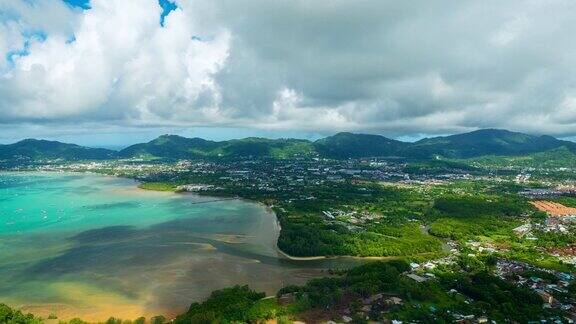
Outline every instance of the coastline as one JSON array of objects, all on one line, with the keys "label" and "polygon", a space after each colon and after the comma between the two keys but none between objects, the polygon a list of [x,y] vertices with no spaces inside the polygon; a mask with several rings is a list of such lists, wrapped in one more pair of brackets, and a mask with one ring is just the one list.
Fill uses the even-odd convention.
[{"label": "coastline", "polygon": [[[267,225],[260,230],[266,230],[266,257],[275,258],[271,262],[287,269],[293,272],[284,271],[276,275],[274,284],[266,284],[262,291],[266,290],[268,294],[273,293],[280,288],[268,289],[277,283],[294,282],[301,284],[312,278],[325,277],[328,269],[345,269],[372,261],[397,259],[401,257],[368,257],[345,255],[294,256],[282,250],[278,245],[278,240],[282,229],[276,211],[264,202],[235,196],[233,197],[176,191],[162,191],[139,188],[142,181],[133,178],[116,175],[85,171],[67,171],[39,171],[45,174],[55,173],[59,174],[95,176],[113,179],[121,179],[128,186],[121,192],[136,195],[150,195],[159,194],[163,196],[168,195],[198,197],[202,200],[206,200],[226,198],[232,200],[241,201],[255,205],[260,205],[264,212],[260,220]],[[138,299],[131,300],[119,295],[113,294],[106,290],[102,290],[89,286],[82,286],[80,282],[63,282],[55,286],[72,291],[80,291],[84,289],[90,294],[98,298],[93,305],[58,303],[31,303],[15,300],[11,304],[20,309],[24,309],[41,316],[47,316],[54,313],[58,315],[60,319],[69,319],[78,316],[86,320],[97,322],[105,320],[108,315],[118,316],[122,318],[135,318],[142,315],[148,317],[162,313],[166,315],[177,314],[183,312],[174,304],[170,304],[167,311],[163,309],[159,311],[151,310]],[[242,284],[248,283],[255,284],[244,277]],[[209,284],[203,283],[200,287],[209,287]],[[86,297],[78,297],[77,300],[82,300]],[[228,278],[235,278],[228,273]],[[11,172],[23,172],[21,171],[7,171]],[[33,173],[36,171],[23,171]],[[115,301],[110,303],[109,299]],[[192,301],[201,299],[191,299]]]},{"label": "coastline", "polygon": [[27,172],[56,173],[85,174],[128,180],[133,182],[135,186],[131,191],[135,193],[140,192],[140,193],[151,192],[180,195],[189,195],[199,197],[208,198],[210,197],[220,199],[225,198],[231,200],[236,200],[243,201],[248,203],[260,205],[265,208],[267,212],[274,217],[275,223],[276,240],[274,248],[282,259],[293,261],[307,261],[330,260],[345,259],[368,260],[392,260],[402,258],[397,256],[365,256],[343,255],[339,255],[301,256],[294,256],[282,250],[278,245],[278,240],[281,231],[281,227],[277,215],[271,207],[262,202],[241,197],[235,196],[234,197],[213,195],[205,195],[193,192],[173,190],[159,190],[152,188],[142,188],[141,185],[147,183],[140,180],[128,177],[90,171],[60,171],[56,170],[52,171],[48,170],[36,171],[32,170],[14,171],[7,171],[5,170],[0,172],[18,172],[16,173]]},{"label": "coastline", "polygon": [[[255,220],[255,229],[265,236],[261,242],[263,249],[258,251],[268,263],[264,262],[262,266],[255,260],[253,251],[245,251],[241,248],[233,247],[222,252],[225,257],[213,257],[202,250],[198,265],[216,266],[214,280],[206,281],[198,280],[198,286],[193,291],[189,288],[197,283],[187,284],[186,293],[190,292],[190,302],[204,300],[209,292],[223,287],[219,287],[218,278],[232,280],[231,284],[247,284],[269,294],[275,293],[286,282],[301,284],[310,277],[318,277],[322,275],[316,268],[303,263],[298,269],[281,260],[289,258],[279,253],[277,247],[279,232],[276,212],[261,202],[234,197],[232,203],[246,202],[252,205],[248,210],[260,220]],[[169,315],[183,313],[189,304],[182,307],[177,303],[172,305],[171,295],[161,300],[162,304],[146,305],[148,297],[144,293],[141,302],[140,295],[128,297],[104,286],[92,286],[89,280],[84,283],[81,279],[75,280],[60,280],[50,284],[56,291],[85,292],[86,296],[70,298],[70,302],[66,299],[45,300],[41,299],[17,298],[7,294],[5,300],[13,307],[32,312],[43,317],[54,314],[63,320],[77,317],[94,322],[102,322],[112,315],[122,318],[135,318],[140,315],[148,317],[159,314]],[[139,181],[129,177],[91,172],[76,171],[72,172],[55,172],[42,170],[41,175],[88,177],[120,179],[122,194],[154,196],[158,194],[163,196],[175,194],[172,199],[211,200],[219,197],[215,195],[201,195],[191,192],[157,192],[138,188]],[[170,281],[174,275],[184,278],[191,269],[199,270],[188,266],[187,262],[193,262],[194,252],[184,251],[188,255],[180,261],[184,266],[173,270],[169,266],[164,270],[159,268],[160,277]],[[260,272],[267,277],[262,280],[254,281],[253,277]],[[115,183],[117,181],[97,180],[97,184]],[[33,175],[37,171],[26,171],[26,173]],[[65,267],[69,265],[65,262],[58,266]],[[10,173],[18,173],[23,171],[6,171]],[[238,249],[241,253],[235,254],[234,249]],[[222,266],[222,264],[233,265],[237,266]],[[110,190],[112,195],[117,193]],[[162,271],[171,275],[166,276]],[[164,310],[167,304],[168,311]],[[42,285],[41,290],[46,289]],[[209,288],[208,292],[202,292]]]},{"label": "coastline", "polygon": [[281,250],[276,243],[276,247],[277,251],[283,258],[294,261],[310,261],[321,260],[338,258],[338,257],[318,256],[302,257],[292,256]]}]

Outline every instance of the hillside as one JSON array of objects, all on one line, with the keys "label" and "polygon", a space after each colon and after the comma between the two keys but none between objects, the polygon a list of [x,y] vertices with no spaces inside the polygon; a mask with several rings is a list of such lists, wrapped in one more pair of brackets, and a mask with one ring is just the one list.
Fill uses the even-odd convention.
[{"label": "hillside", "polygon": [[559,140],[551,136],[538,136],[496,129],[486,129],[455,135],[423,139],[414,143],[408,143],[390,139],[379,135],[372,135],[345,133],[341,133],[316,141],[314,145],[318,153],[323,157],[338,158],[378,157],[397,156],[413,159],[427,159],[439,156],[449,158],[462,159],[486,156],[523,156],[536,153],[541,153],[562,148],[572,153],[576,152],[576,144],[568,141]]},{"label": "hillside", "polygon": [[111,150],[96,148],[90,148],[77,145],[52,141],[31,139],[27,139],[16,143],[7,145],[0,145],[0,160],[19,160],[23,159],[30,160],[55,159],[76,160],[96,160],[111,159],[116,157],[116,152]]},{"label": "hillside", "polygon": [[282,139],[248,138],[223,141],[212,141],[199,138],[189,138],[173,135],[163,135],[147,143],[135,144],[117,152],[109,150],[89,148],[76,145],[50,141],[30,139],[8,145],[0,145],[0,160],[15,160],[26,159],[30,160],[49,159],[80,160],[92,159],[96,160],[120,158],[173,159],[208,158],[286,158],[310,156],[338,159],[373,157],[401,157],[414,160],[425,160],[439,156],[450,159],[468,159],[489,156],[499,157],[508,156],[512,157],[529,155],[562,149],[565,155],[573,156],[576,151],[576,143],[560,140],[550,136],[539,136],[494,129],[486,129],[455,135],[423,139],[414,143],[403,142],[377,135],[341,133],[315,141],[296,139]]},{"label": "hillside", "polygon": [[517,156],[501,156],[489,155],[471,158],[471,159],[460,160],[460,162],[477,166],[497,168],[559,168],[576,165],[576,155],[565,146],[563,146],[556,149],[542,152],[537,152],[532,154]]},{"label": "hillside", "polygon": [[176,159],[208,157],[265,157],[284,158],[303,155],[308,155],[313,153],[313,148],[311,143],[305,140],[289,139],[280,139],[250,138],[217,142],[204,140],[199,138],[188,138],[172,135],[164,135],[148,143],[133,145],[119,152],[119,156],[126,158],[133,157],[156,158]]},{"label": "hillside", "polygon": [[378,135],[357,134],[347,133],[337,133],[339,134],[315,141],[314,146],[317,152],[322,156],[332,158],[354,158],[365,157],[392,156],[397,154],[402,149],[411,144],[391,139]]},{"label": "hillside", "polygon": [[118,153],[119,156],[125,158],[135,157],[154,158],[166,158],[183,159],[193,157],[199,157],[207,155],[218,147],[219,143],[198,138],[189,138],[173,135],[163,135],[147,143],[136,144],[128,147],[122,150]]},{"label": "hillside", "polygon": [[408,157],[419,158],[428,158],[436,156],[441,156],[449,158],[471,158],[489,155],[500,156],[520,156],[540,152],[544,152],[562,147],[566,147],[573,152],[576,151],[576,143],[559,140],[550,136],[537,136],[503,130],[493,129],[485,129],[462,134],[440,137],[423,139],[408,146],[401,154]]},{"label": "hillside", "polygon": [[315,154],[314,148],[311,142],[306,140],[292,139],[276,139],[254,138],[245,138],[247,139],[233,140],[222,142],[222,151],[221,156],[239,157],[246,156],[262,157],[285,158],[301,156],[307,156]]},{"label": "hillside", "polygon": [[331,158],[350,158],[384,156],[394,155],[402,148],[409,144],[376,135],[372,135],[345,133],[341,133],[313,142],[307,140],[291,139],[281,139],[249,138],[217,142],[204,140],[199,138],[188,138],[172,135],[164,135],[150,142],[146,143],[133,145],[119,152],[119,156],[127,158],[132,157],[155,158],[175,158],[222,157],[262,157],[283,158],[316,155]]}]

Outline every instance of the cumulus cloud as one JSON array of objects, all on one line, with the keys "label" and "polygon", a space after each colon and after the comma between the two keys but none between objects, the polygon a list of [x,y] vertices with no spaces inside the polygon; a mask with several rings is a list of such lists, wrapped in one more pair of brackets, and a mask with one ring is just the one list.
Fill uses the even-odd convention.
[{"label": "cumulus cloud", "polygon": [[38,24],[27,23],[25,17],[30,16],[30,11],[36,11],[42,2],[29,2],[18,7],[13,13],[14,19],[6,21],[5,26],[16,23],[21,25],[21,36],[27,33],[41,32],[47,35],[42,37],[29,36],[18,53],[9,56],[5,64],[12,65],[0,80],[0,109],[3,123],[57,121],[74,123],[80,121],[116,121],[139,124],[153,124],[193,115],[195,111],[203,112],[218,108],[218,88],[212,77],[224,64],[228,55],[230,34],[224,29],[214,29],[206,41],[198,40],[192,16],[182,10],[176,10],[164,19],[163,27],[159,23],[162,10],[156,0],[133,0],[121,1],[93,0],[89,10],[79,11],[63,5],[76,19],[73,30],[63,28],[49,32]]},{"label": "cumulus cloud", "polygon": [[83,123],[123,126],[222,126],[329,132],[344,130],[371,132],[391,135],[448,133],[490,127],[567,136],[576,135],[576,46],[569,32],[576,29],[576,5],[573,1],[495,0],[404,1],[344,0],[317,1],[295,0],[177,0],[177,9],[166,15],[163,27],[160,23],[161,8],[156,0],[92,0],[88,11],[72,7],[59,0],[0,0],[0,125],[77,125]]}]

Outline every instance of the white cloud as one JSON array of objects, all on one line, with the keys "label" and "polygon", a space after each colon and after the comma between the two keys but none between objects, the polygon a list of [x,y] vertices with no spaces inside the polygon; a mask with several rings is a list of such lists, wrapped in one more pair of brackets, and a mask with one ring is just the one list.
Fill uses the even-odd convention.
[{"label": "white cloud", "polygon": [[75,27],[79,11],[68,6],[62,1],[40,0],[23,1],[21,0],[0,0],[0,7],[1,19],[8,21],[16,21],[20,26],[21,32],[27,33],[33,31],[42,31],[48,34],[62,34],[71,33]]},{"label": "white cloud", "polygon": [[[84,123],[122,126],[227,126],[331,132],[343,130],[364,131],[390,134],[443,133],[490,127],[560,135],[576,135],[573,101],[576,96],[576,46],[569,31],[576,29],[576,3],[570,0],[546,1],[521,0],[501,1],[409,1],[340,0],[322,1],[288,0],[177,0],[178,8],[166,17],[164,27],[160,26],[161,9],[156,0],[92,0],[90,10],[73,9],[59,0],[0,0],[0,123],[7,125],[33,124],[76,125]],[[19,53],[5,60],[7,53]]]},{"label": "white cloud", "polygon": [[122,120],[134,122],[153,123],[173,119],[184,120],[196,110],[205,107],[196,105],[202,95],[214,99],[203,104],[217,105],[218,89],[211,77],[223,66],[228,54],[229,33],[223,29],[214,31],[209,41],[194,40],[195,28],[191,15],[181,10],[174,11],[165,19],[164,28],[159,23],[161,9],[156,0],[128,0],[124,1],[92,0],[91,5],[92,9],[75,13],[80,17],[72,34],[48,33],[46,40],[29,40],[28,54],[14,59],[14,67],[0,80],[0,90],[4,95],[0,101],[0,109],[4,118],[8,120]]}]

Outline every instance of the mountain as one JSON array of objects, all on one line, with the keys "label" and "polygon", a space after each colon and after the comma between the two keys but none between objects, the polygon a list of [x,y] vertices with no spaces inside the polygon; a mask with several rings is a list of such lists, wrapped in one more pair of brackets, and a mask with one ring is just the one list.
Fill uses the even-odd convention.
[{"label": "mountain", "polygon": [[164,135],[150,142],[142,144],[137,144],[120,151],[118,156],[127,158],[132,157],[157,158],[179,159],[205,157],[268,157],[283,158],[304,155],[308,155],[313,153],[313,148],[311,143],[305,140],[289,139],[279,139],[249,138],[217,142],[204,140],[199,138],[188,138],[172,135]]},{"label": "mountain", "polygon": [[576,144],[572,142],[559,140],[550,136],[537,136],[497,129],[484,129],[467,133],[448,136],[423,139],[412,144],[405,148],[400,155],[416,158],[429,158],[435,156],[441,156],[449,158],[469,158],[489,155],[504,156],[516,156],[547,151],[561,147],[565,147],[576,153]]},{"label": "mountain", "polygon": [[351,158],[394,155],[408,144],[378,135],[355,134],[349,133],[340,133],[314,142],[296,139],[283,139],[249,138],[217,142],[195,138],[191,139],[172,135],[164,135],[150,142],[131,146],[119,152],[119,156],[124,157],[169,158],[218,157],[266,157],[281,158],[317,155],[330,158]]},{"label": "mountain", "polygon": [[395,155],[410,144],[391,139],[379,135],[357,134],[344,132],[315,141],[314,146],[317,152],[322,156],[332,158],[355,158],[366,157],[389,156]]},{"label": "mountain", "polygon": [[111,150],[96,148],[90,148],[77,145],[52,141],[31,139],[27,139],[16,143],[7,145],[0,145],[0,160],[7,160],[26,159],[30,160],[53,159],[78,160],[99,160],[115,158],[117,153]]},{"label": "mountain", "polygon": [[262,157],[284,158],[302,156],[307,156],[314,155],[315,153],[312,143],[306,140],[294,139],[276,139],[254,138],[245,138],[247,139],[233,140],[221,142],[222,144],[220,156],[235,157],[243,157],[247,156]]},{"label": "mountain", "polygon": [[520,156],[564,148],[576,154],[576,143],[560,140],[550,136],[538,136],[498,129],[484,129],[466,133],[448,136],[423,139],[414,143],[403,142],[376,135],[341,133],[314,142],[314,147],[320,156],[332,158],[352,158],[397,156],[415,159],[427,159],[438,156],[461,159],[492,155],[497,156]]},{"label": "mountain", "polygon": [[183,159],[193,157],[207,156],[207,152],[210,152],[218,147],[218,142],[210,141],[199,138],[189,138],[173,135],[163,135],[147,143],[137,144],[128,147],[122,150],[118,154],[119,156],[125,158],[135,157],[154,158],[166,158]]},{"label": "mountain", "polygon": [[423,139],[414,143],[403,142],[376,135],[341,133],[312,142],[307,140],[293,139],[281,139],[249,138],[216,142],[199,138],[189,138],[173,135],[163,135],[147,143],[133,145],[117,152],[111,150],[90,148],[57,142],[31,139],[8,145],[0,145],[0,160],[37,159],[93,160],[120,158],[141,158],[182,159],[212,157],[236,158],[241,157],[256,157],[285,158],[303,156],[315,156],[338,159],[370,157],[403,157],[411,159],[429,159],[438,156],[455,159],[463,159],[487,156],[520,156],[560,149],[564,149],[570,154],[576,153],[576,143],[560,140],[550,136],[538,136],[495,129],[485,129],[467,133],[448,136]]}]

